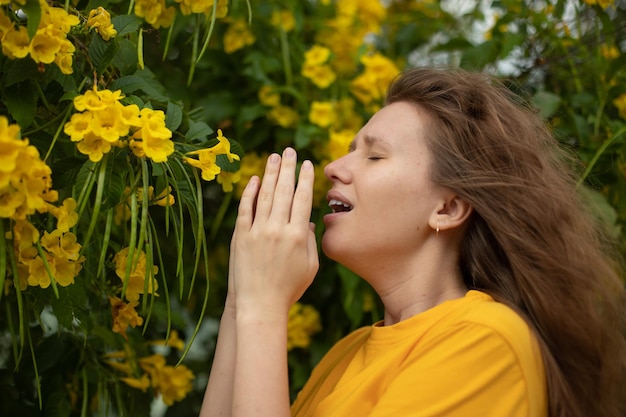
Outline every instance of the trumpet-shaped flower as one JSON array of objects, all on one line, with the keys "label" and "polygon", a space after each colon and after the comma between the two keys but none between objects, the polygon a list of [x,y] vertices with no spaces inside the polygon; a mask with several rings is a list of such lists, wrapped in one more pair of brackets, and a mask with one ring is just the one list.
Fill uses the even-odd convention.
[{"label": "trumpet-shaped flower", "polygon": [[298,347],[301,348],[305,348],[309,346],[311,342],[311,336],[321,330],[321,326],[319,314],[315,308],[309,305],[304,305],[300,303],[296,303],[289,309],[288,320],[288,337],[287,346],[288,350]]},{"label": "trumpet-shaped flower", "polygon": [[112,145],[111,143],[92,133],[93,132],[88,132],[84,137],[82,141],[77,144],[77,149],[83,154],[88,155],[89,159],[93,162],[99,162],[102,158],[104,154],[110,152]]},{"label": "trumpet-shaped flower", "polygon": [[116,36],[117,36],[117,32],[111,22],[111,17],[109,12],[101,6],[100,6],[95,9],[92,9],[89,13],[88,18],[86,23],[86,27],[95,29],[97,33],[101,36],[103,40],[107,41]]},{"label": "trumpet-shaped flower", "polygon": [[30,48],[30,40],[26,28],[21,26],[17,29],[8,30],[2,39],[2,50],[3,54],[10,58],[15,59],[24,58],[29,54]]},{"label": "trumpet-shaped flower", "polygon": [[[137,301],[140,294],[144,294],[144,288],[149,293],[156,295],[156,290],[158,289],[158,285],[154,277],[158,272],[158,266],[152,266],[151,270],[147,270],[147,258],[145,252],[141,251],[135,252],[134,257],[131,263],[128,277],[126,277],[126,272],[128,268],[128,258],[129,248],[127,247],[120,251],[114,256],[114,260],[116,267],[116,274],[123,283],[128,278],[127,284],[125,297],[129,301]],[[144,282],[147,278],[148,282]]]},{"label": "trumpet-shaped flower", "polygon": [[310,122],[323,128],[330,126],[333,122],[335,113],[331,102],[327,102],[313,101],[311,107],[309,114],[309,120]]},{"label": "trumpet-shaped flower", "polygon": [[111,312],[113,320],[113,325],[112,330],[127,339],[126,331],[129,326],[134,328],[143,324],[143,318],[138,315],[135,309],[138,305],[138,301],[134,301],[126,303],[118,297],[109,297],[111,308]]},{"label": "trumpet-shaped flower", "polygon": [[60,207],[52,206],[48,210],[52,215],[56,217],[57,221],[57,229],[64,233],[70,231],[68,230],[77,223],[78,219],[78,213],[75,211],[77,203],[73,198],[66,198]]},{"label": "trumpet-shaped flower", "polygon": [[286,32],[292,31],[295,27],[295,19],[293,13],[289,10],[282,10],[278,11],[274,11],[271,16],[270,22],[272,26],[279,28]]},{"label": "trumpet-shaped flower", "polygon": [[258,97],[260,102],[264,105],[270,107],[276,106],[280,104],[280,94],[275,91],[274,87],[267,85],[260,88],[258,92]]},{"label": "trumpet-shaped flower", "polygon": [[93,117],[91,123],[91,128],[94,134],[107,141],[113,144],[118,141],[121,137],[126,136],[129,132],[129,126],[123,122],[121,115],[121,111],[119,107],[114,105],[109,105],[106,109],[99,111],[93,111]]},{"label": "trumpet-shaped flower", "polygon": [[299,117],[298,113],[293,109],[289,107],[280,105],[273,108],[268,114],[269,119],[281,126],[287,128],[295,126],[298,123]]},{"label": "trumpet-shaped flower", "polygon": [[201,170],[201,174],[202,178],[206,181],[212,181],[220,173],[221,169],[216,162],[216,154],[210,149],[202,149],[204,150],[194,151],[193,154],[198,156],[198,159],[191,158],[185,157],[184,160],[187,163]]},{"label": "trumpet-shaped flower", "polygon": [[233,184],[237,183],[241,179],[241,175],[240,171],[233,172],[227,171],[222,170],[217,177],[217,182],[222,185],[222,190],[227,193],[233,191]]},{"label": "trumpet-shaped flower", "polygon": [[156,162],[163,162],[167,161],[167,157],[174,152],[174,145],[171,140],[172,132],[165,126],[165,115],[162,111],[145,108],[140,111],[140,119],[141,127],[132,135],[136,143],[132,149],[136,156],[141,157],[146,156]]},{"label": "trumpet-shaped flower", "polygon": [[167,27],[171,26],[176,14],[176,8],[166,5],[164,0],[136,0],[134,8],[134,13],[139,17],[144,18],[146,22],[153,26],[154,28]]},{"label": "trumpet-shaped flower", "polygon": [[49,31],[38,31],[30,42],[29,52],[31,57],[35,62],[40,63],[49,64],[54,62],[58,51],[60,51],[63,39],[57,36],[52,35]]},{"label": "trumpet-shaped flower", "polygon": [[235,19],[229,26],[223,38],[224,50],[227,54],[231,54],[249,45],[252,45],[257,39],[251,31],[247,22],[241,19]]},{"label": "trumpet-shaped flower", "polygon": [[[212,13],[214,4],[214,0],[176,0],[176,2],[180,4],[180,8],[181,12],[185,15],[193,14],[203,14],[208,15]],[[228,12],[228,0],[218,0],[216,8],[216,18],[222,18],[226,16]]]},{"label": "trumpet-shaped flower", "polygon": [[329,65],[304,65],[301,71],[302,75],[307,78],[311,80],[318,88],[325,89],[329,87],[336,79],[336,74]]},{"label": "trumpet-shaped flower", "polygon": [[64,126],[64,132],[70,137],[71,141],[77,142],[83,140],[83,139],[87,133],[91,132],[92,126],[93,114],[90,112],[84,112],[82,113],[74,113],[71,118]]},{"label": "trumpet-shaped flower", "polygon": [[221,128],[217,130],[218,135],[217,138],[219,143],[215,145],[210,149],[216,154],[223,154],[228,158],[229,162],[233,162],[235,160],[239,161],[240,159],[239,155],[230,152],[230,143],[228,139],[223,136]]}]

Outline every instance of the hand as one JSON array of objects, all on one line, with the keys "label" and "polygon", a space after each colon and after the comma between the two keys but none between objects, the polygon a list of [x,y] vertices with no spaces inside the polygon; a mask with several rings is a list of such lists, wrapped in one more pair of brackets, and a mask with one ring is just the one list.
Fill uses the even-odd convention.
[{"label": "hand", "polygon": [[310,161],[304,161],[300,170],[297,189],[295,185],[296,152],[288,147],[281,158],[278,154],[272,154],[268,159],[262,183],[258,177],[253,177],[242,194],[231,249],[229,293],[235,292],[238,313],[243,308],[259,311],[286,314],[290,306],[301,296],[311,283],[319,267],[319,262],[313,226],[310,222],[314,170]]}]

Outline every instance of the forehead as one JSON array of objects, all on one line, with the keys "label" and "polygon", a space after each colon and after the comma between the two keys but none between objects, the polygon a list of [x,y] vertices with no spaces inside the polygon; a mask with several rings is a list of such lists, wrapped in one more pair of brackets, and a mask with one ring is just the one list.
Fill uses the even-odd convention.
[{"label": "forehead", "polygon": [[403,147],[412,144],[423,144],[427,125],[429,120],[427,114],[416,106],[412,104],[404,102],[396,102],[384,107],[372,116],[359,132],[350,145],[350,150],[354,150],[358,146],[362,145],[369,146],[378,146],[390,148]]}]

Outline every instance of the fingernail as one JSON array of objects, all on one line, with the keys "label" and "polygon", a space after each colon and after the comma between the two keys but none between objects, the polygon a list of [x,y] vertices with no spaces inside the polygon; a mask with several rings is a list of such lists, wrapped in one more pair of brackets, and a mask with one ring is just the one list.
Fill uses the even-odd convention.
[{"label": "fingernail", "polygon": [[295,156],[295,152],[293,148],[286,148],[284,152],[285,157],[291,158]]},{"label": "fingernail", "polygon": [[313,167],[313,165],[310,160],[305,160],[302,164],[302,169],[309,170],[311,170]]},{"label": "fingernail", "polygon": [[279,162],[280,160],[280,158],[278,154],[272,154],[271,156],[270,154],[269,161],[270,163],[275,164]]}]

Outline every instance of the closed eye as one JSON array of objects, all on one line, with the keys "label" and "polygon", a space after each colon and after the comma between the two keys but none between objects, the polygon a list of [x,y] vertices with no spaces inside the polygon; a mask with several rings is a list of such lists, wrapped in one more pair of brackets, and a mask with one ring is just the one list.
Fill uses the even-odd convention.
[{"label": "closed eye", "polygon": [[383,159],[383,157],[377,156],[370,156],[366,159],[371,160],[379,160]]}]

